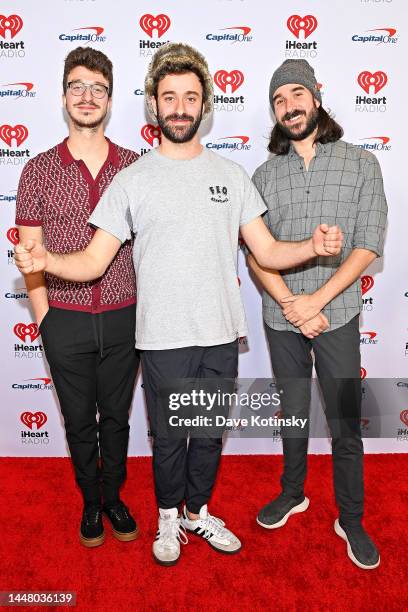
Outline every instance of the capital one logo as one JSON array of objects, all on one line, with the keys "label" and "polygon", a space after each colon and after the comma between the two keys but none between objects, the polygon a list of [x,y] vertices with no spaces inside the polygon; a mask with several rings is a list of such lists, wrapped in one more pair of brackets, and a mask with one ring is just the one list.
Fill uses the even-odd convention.
[{"label": "capital one logo", "polygon": [[28,428],[31,430],[33,429],[33,425],[35,425],[38,431],[47,421],[47,415],[43,412],[39,411],[34,413],[27,411],[22,413],[20,417],[21,422]]},{"label": "capital one logo", "polygon": [[239,70],[233,70],[230,72],[223,70],[218,70],[214,75],[214,81],[217,86],[226,94],[228,84],[231,88],[231,93],[233,93],[241,86],[244,81],[244,74]]},{"label": "capital one logo", "polygon": [[376,94],[387,84],[388,78],[385,72],[379,71],[372,73],[368,71],[363,71],[357,76],[357,81],[361,88],[368,94],[370,93],[370,87],[374,87],[374,94]]},{"label": "capital one logo", "polygon": [[141,131],[141,135],[146,142],[152,147],[156,138],[161,143],[161,132],[160,127],[151,124],[147,124],[142,127]]},{"label": "capital one logo", "polygon": [[23,27],[23,21],[20,16],[14,14],[7,17],[4,15],[0,15],[0,36],[4,38],[6,37],[6,31],[9,30],[11,38],[14,38]]},{"label": "capital one logo", "polygon": [[17,245],[19,241],[19,235],[17,227],[11,227],[7,232],[7,237],[10,242],[14,245]]},{"label": "capital one logo", "polygon": [[14,334],[21,340],[24,342],[26,342],[27,335],[31,342],[38,338],[40,334],[39,329],[37,324],[33,323],[27,325],[23,323],[17,323],[13,329]]},{"label": "capital one logo", "polygon": [[171,24],[171,20],[168,16],[164,14],[160,14],[156,16],[156,17],[150,14],[144,14],[140,19],[140,26],[142,29],[149,37],[153,38],[153,31],[156,30],[159,39],[169,28]]},{"label": "capital one logo", "polygon": [[368,275],[365,275],[361,277],[361,285],[362,295],[363,295],[369,291],[373,286],[374,285],[374,281],[373,277]]},{"label": "capital one logo", "polygon": [[0,125],[0,139],[11,148],[14,139],[18,148],[25,140],[28,136],[28,129],[24,125],[18,124],[13,127],[7,124]]},{"label": "capital one logo", "polygon": [[408,409],[404,410],[400,413],[400,419],[405,426],[408,427]]},{"label": "capital one logo", "polygon": [[304,31],[304,39],[311,35],[316,29],[318,24],[316,17],[312,15],[307,15],[303,17],[297,15],[293,15],[288,18],[287,23],[287,27],[296,38],[299,38],[300,31]]}]

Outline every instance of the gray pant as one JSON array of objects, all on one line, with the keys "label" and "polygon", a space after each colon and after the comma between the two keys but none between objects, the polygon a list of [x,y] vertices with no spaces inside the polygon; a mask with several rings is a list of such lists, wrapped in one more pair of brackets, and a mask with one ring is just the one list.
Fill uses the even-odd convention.
[{"label": "gray pant", "polygon": [[[311,352],[312,348],[315,356],[315,366],[325,403],[327,420],[332,438],[332,450],[335,494],[341,520],[345,524],[355,524],[361,521],[363,513],[363,447],[360,428],[361,407],[360,352],[360,336],[357,316],[345,325],[337,329],[323,333],[313,339],[309,339],[299,333],[288,331],[277,331],[266,326],[266,330],[274,372],[278,385],[284,392],[281,399],[282,412],[284,417],[294,416],[307,419],[310,409],[310,393],[313,362]],[[303,430],[302,435],[283,429],[284,470],[281,480],[282,490],[294,497],[303,495],[304,482],[306,477],[308,437]]]}]

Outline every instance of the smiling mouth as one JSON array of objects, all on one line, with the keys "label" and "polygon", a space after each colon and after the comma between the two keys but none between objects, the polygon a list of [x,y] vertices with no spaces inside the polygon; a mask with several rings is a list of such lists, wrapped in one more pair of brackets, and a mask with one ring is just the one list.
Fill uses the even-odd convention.
[{"label": "smiling mouth", "polygon": [[296,123],[296,122],[300,120],[303,116],[302,114],[298,114],[293,117],[285,121],[285,123],[290,124]]}]

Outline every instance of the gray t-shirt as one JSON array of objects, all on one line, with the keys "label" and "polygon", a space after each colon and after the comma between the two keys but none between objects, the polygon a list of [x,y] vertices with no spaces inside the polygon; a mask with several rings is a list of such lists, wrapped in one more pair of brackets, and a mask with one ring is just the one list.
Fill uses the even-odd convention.
[{"label": "gray t-shirt", "polygon": [[123,242],[135,234],[133,254],[137,283],[136,348],[156,350],[193,346],[209,346],[227,343],[247,334],[246,320],[237,277],[237,249],[239,227],[252,221],[267,209],[243,167],[204,148],[199,155],[189,160],[175,160],[164,156],[155,149],[116,175],[89,219],[90,223],[105,230]]}]

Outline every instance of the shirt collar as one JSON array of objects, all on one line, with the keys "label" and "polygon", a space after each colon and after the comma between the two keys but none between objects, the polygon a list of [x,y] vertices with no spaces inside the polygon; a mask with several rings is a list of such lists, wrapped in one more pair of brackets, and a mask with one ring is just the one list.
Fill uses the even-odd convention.
[{"label": "shirt collar", "polygon": [[[68,136],[58,145],[58,150],[61,160],[63,166],[67,166],[79,160],[75,160],[70,151],[67,144]],[[106,138],[109,146],[107,159],[106,161],[111,163],[114,167],[118,168],[120,160],[116,145],[108,138]]]},{"label": "shirt collar", "polygon": [[[319,142],[316,143],[316,148],[315,157],[316,157],[327,154],[329,150],[330,143],[327,143],[323,144]],[[292,141],[289,146],[289,149],[288,154],[291,159],[293,159],[300,156],[299,155],[294,148]]]}]

